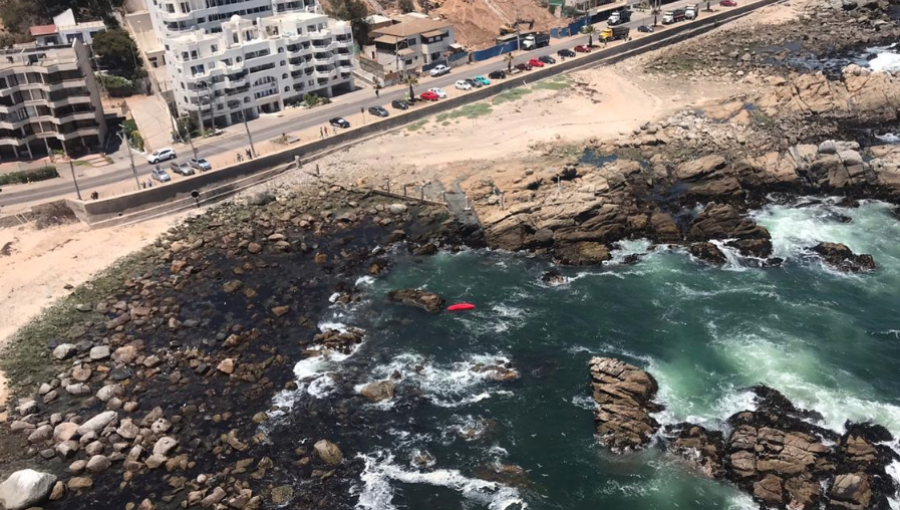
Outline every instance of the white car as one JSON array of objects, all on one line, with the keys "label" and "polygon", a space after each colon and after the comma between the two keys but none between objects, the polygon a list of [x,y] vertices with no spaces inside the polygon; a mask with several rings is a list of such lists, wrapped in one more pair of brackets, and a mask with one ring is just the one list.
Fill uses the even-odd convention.
[{"label": "white car", "polygon": [[440,64],[430,70],[430,75],[433,77],[441,76],[450,72],[450,68],[446,65]]},{"label": "white car", "polygon": [[439,99],[443,99],[447,97],[447,95],[445,91],[440,88],[431,88],[427,90],[433,93],[438,96]]},{"label": "white car", "polygon": [[455,82],[455,88],[459,89],[460,90],[470,90],[472,89],[472,85],[468,82],[464,80],[459,80]]},{"label": "white car", "polygon": [[156,151],[152,153],[148,156],[148,163],[153,164],[157,164],[161,162],[177,158],[176,152],[171,148],[165,148]]}]

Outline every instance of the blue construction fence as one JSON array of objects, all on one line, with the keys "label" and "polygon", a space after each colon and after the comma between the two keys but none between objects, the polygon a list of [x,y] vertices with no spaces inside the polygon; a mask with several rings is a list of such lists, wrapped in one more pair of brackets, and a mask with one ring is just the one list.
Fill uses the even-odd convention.
[{"label": "blue construction fence", "polygon": [[518,40],[512,40],[512,41],[481,50],[475,51],[471,53],[471,61],[477,62],[485,60],[513,51],[518,50]]}]

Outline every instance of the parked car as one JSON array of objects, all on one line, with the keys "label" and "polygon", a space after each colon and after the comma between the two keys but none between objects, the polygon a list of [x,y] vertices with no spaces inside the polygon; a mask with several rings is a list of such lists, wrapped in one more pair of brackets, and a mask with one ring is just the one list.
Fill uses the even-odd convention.
[{"label": "parked car", "polygon": [[519,63],[514,66],[514,68],[519,70],[522,71],[530,71],[532,68],[529,64],[525,63]]},{"label": "parked car", "polygon": [[389,112],[384,107],[380,106],[373,106],[368,109],[369,113],[375,116],[380,117],[389,117]]},{"label": "parked car", "polygon": [[435,93],[429,90],[419,95],[420,99],[427,101],[437,101],[439,100],[439,96]]},{"label": "parked car", "polygon": [[441,76],[450,72],[450,68],[446,65],[440,64],[430,70],[430,75],[433,77]]},{"label": "parked car", "polygon": [[590,47],[585,45],[578,45],[573,48],[576,53],[589,53],[592,51]]},{"label": "parked car", "polygon": [[533,58],[528,61],[528,65],[534,68],[534,67],[541,68],[545,65],[541,60],[536,58]]},{"label": "parked car", "polygon": [[164,148],[151,153],[148,157],[148,163],[153,164],[157,164],[168,160],[175,159],[177,156],[175,151],[171,148]]},{"label": "parked car", "polygon": [[350,123],[342,117],[336,117],[329,120],[330,125],[341,128],[345,129],[350,128]]},{"label": "parked car", "polygon": [[468,81],[464,80],[459,80],[455,82],[455,88],[466,91],[467,90],[471,90],[473,87]]},{"label": "parked car", "polygon": [[158,165],[151,170],[151,178],[157,181],[162,182],[171,182],[171,177],[165,170],[161,168]]},{"label": "parked car", "polygon": [[470,78],[466,78],[464,81],[469,84],[472,88],[479,88],[483,86],[481,83],[475,80]]},{"label": "parked car", "polygon": [[194,175],[194,170],[189,164],[185,163],[172,162],[170,165],[171,172],[185,176]]},{"label": "parked car", "polygon": [[479,83],[484,86],[490,85],[490,80],[480,75],[478,75],[472,80],[478,83]]},{"label": "parked car", "polygon": [[638,32],[646,33],[650,33],[654,32],[654,28],[651,26],[647,25],[643,25],[638,27]]},{"label": "parked car", "polygon": [[506,72],[502,70],[496,70],[489,73],[488,76],[491,79],[505,79],[506,75]]},{"label": "parked car", "polygon": [[557,52],[558,56],[563,57],[561,58],[570,57],[575,57],[576,55],[572,50],[566,49],[562,49]]},{"label": "parked car", "polygon": [[738,4],[737,4],[736,0],[721,0],[720,2],[720,6],[727,7],[737,7]]},{"label": "parked car", "polygon": [[549,55],[546,55],[539,57],[539,60],[545,64],[554,64],[556,63],[556,59]]},{"label": "parked car", "polygon": [[401,110],[405,110],[409,109],[409,105],[406,101],[402,100],[394,100],[391,104],[393,108]]},{"label": "parked car", "polygon": [[211,170],[211,165],[208,161],[203,158],[195,158],[197,159],[192,158],[187,162],[193,168],[200,171],[206,171]]},{"label": "parked car", "polygon": [[438,96],[439,99],[443,99],[447,97],[446,93],[443,89],[439,88],[431,88],[427,91],[433,93]]}]

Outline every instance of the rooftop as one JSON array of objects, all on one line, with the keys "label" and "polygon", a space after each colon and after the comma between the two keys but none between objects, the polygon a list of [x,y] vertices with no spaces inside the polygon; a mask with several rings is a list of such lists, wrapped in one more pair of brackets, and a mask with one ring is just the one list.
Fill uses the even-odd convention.
[{"label": "rooftop", "polygon": [[373,35],[382,36],[406,37],[449,28],[453,26],[451,22],[428,19],[416,19],[414,20],[385,27],[379,28],[373,31]]},{"label": "rooftop", "polygon": [[30,27],[30,32],[32,36],[40,36],[58,34],[58,27],[54,24],[49,25],[42,25],[34,26]]},{"label": "rooftop", "polygon": [[50,46],[37,46],[33,43],[28,43],[24,45],[18,45],[12,48],[0,50],[0,70],[25,65],[50,65],[64,63],[77,63],[78,57],[74,46],[82,44],[76,41],[73,45],[66,44]]}]

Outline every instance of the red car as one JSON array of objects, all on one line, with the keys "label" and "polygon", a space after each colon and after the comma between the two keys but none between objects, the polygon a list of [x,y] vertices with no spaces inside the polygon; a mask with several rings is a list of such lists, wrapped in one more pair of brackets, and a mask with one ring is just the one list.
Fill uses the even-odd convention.
[{"label": "red car", "polygon": [[537,59],[538,58],[534,58],[530,60],[529,59],[528,65],[535,67],[541,68],[544,67],[544,63]]},{"label": "red car", "polygon": [[514,67],[522,71],[529,71],[533,68],[530,64],[526,63],[520,63],[514,66]]},{"label": "red car", "polygon": [[719,5],[726,7],[736,7],[738,3],[734,0],[721,0]]},{"label": "red car", "polygon": [[589,53],[591,52],[591,48],[587,46],[583,45],[578,45],[574,47],[574,51],[580,53]]},{"label": "red car", "polygon": [[439,100],[439,96],[435,93],[431,91],[427,91],[419,95],[419,97],[423,100],[432,101],[437,101]]}]

